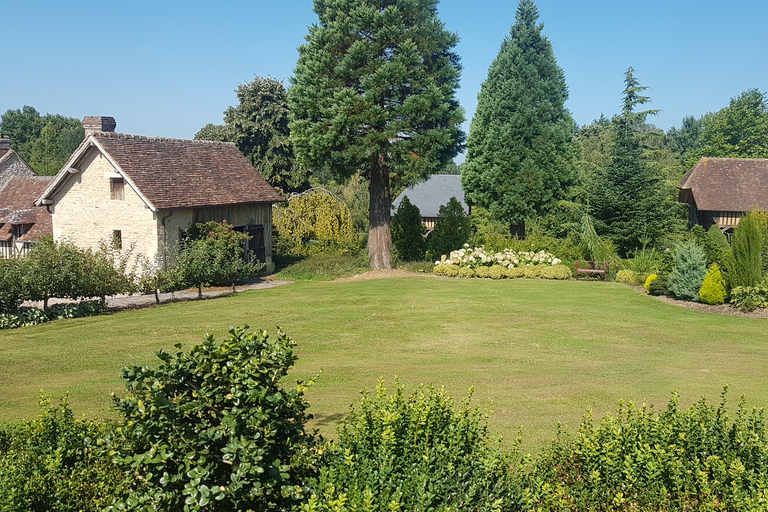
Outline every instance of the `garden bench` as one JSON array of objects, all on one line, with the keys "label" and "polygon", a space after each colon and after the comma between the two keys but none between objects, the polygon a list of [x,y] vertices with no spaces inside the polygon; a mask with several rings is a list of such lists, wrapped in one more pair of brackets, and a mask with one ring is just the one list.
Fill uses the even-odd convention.
[{"label": "garden bench", "polygon": [[[593,261],[576,261],[576,280],[578,280],[579,273],[588,274],[595,274],[599,275],[602,274],[603,280],[604,282],[610,265],[606,264],[602,265],[597,262]],[[602,268],[598,268],[598,264],[602,266]]]}]

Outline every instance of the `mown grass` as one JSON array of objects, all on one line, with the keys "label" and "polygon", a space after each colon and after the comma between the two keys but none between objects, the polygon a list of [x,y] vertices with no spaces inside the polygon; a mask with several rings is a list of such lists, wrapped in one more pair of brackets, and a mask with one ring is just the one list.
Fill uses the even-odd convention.
[{"label": "mown grass", "polygon": [[157,364],[153,352],[159,349],[174,350],[175,342],[188,346],[200,342],[207,331],[224,338],[229,325],[246,325],[273,331],[278,325],[298,342],[299,361],[293,375],[297,379],[323,374],[307,395],[321,433],[332,437],[337,423],[363,388],[373,389],[379,377],[390,383],[396,375],[409,388],[422,382],[443,385],[458,401],[474,385],[475,402],[484,406],[490,401],[492,430],[512,440],[522,425],[525,446],[539,446],[554,437],[558,421],[576,427],[589,406],[597,416],[614,410],[620,398],[664,406],[673,390],[679,391],[684,406],[704,395],[715,402],[726,383],[732,399],[744,394],[751,405],[768,406],[768,323],[763,319],[709,315],[662,302],[616,283],[530,280],[465,280],[416,276],[350,282],[298,282],[284,287],[246,292],[223,299],[174,304],[100,317],[62,321],[0,333],[0,421],[16,420],[35,417],[38,389],[55,396],[68,390],[75,412],[103,418],[111,414],[109,392],[122,392],[120,368],[127,364]]}]

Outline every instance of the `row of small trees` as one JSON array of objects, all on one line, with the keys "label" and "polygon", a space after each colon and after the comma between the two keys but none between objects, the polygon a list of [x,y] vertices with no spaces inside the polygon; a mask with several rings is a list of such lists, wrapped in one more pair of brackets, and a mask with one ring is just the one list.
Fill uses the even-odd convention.
[{"label": "row of small trees", "polygon": [[79,248],[67,241],[57,242],[50,236],[43,237],[25,258],[0,259],[0,313],[15,312],[24,301],[42,301],[45,310],[51,298],[78,300],[86,298],[100,298],[103,302],[107,296],[134,292],[155,293],[157,301],[159,291],[174,291],[196,286],[201,297],[203,287],[215,284],[234,285],[237,281],[254,276],[264,265],[251,257],[246,261],[246,245],[251,236],[236,231],[226,221],[222,223],[211,222],[198,224],[191,228],[167,268],[162,268],[141,255],[134,255],[132,250],[123,251],[104,240],[97,250]]},{"label": "row of small trees", "polygon": [[448,254],[453,250],[460,248],[469,238],[471,229],[470,220],[466,214],[463,207],[455,197],[451,198],[448,203],[440,207],[434,229],[427,239],[427,229],[422,223],[420,209],[405,196],[392,219],[392,241],[398,258],[402,261],[419,261],[425,259],[439,259],[441,255]]}]

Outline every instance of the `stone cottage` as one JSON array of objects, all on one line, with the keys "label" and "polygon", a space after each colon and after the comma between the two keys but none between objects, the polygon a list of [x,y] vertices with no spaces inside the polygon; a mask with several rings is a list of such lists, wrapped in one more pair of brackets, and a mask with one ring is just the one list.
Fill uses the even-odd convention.
[{"label": "stone cottage", "polygon": [[52,233],[51,215],[45,207],[35,206],[36,200],[52,182],[54,178],[50,176],[34,176],[15,176],[9,179],[0,191],[0,257],[23,256],[33,247],[40,237]]},{"label": "stone cottage", "polygon": [[22,176],[35,176],[37,175],[18,153],[11,148],[11,142],[9,138],[5,137],[0,137],[0,190],[2,190],[13,177]]},{"label": "stone cottage", "polygon": [[115,133],[115,118],[95,116],[84,118],[85,138],[36,203],[49,209],[52,215],[53,234],[56,239],[66,238],[80,247],[97,247],[101,240],[111,241],[125,248],[133,246],[136,252],[155,259],[161,266],[167,264],[168,250],[176,245],[186,229],[198,222],[225,221],[252,236],[249,248],[259,260],[272,267],[272,204],[283,200],[232,143],[146,137]]}]

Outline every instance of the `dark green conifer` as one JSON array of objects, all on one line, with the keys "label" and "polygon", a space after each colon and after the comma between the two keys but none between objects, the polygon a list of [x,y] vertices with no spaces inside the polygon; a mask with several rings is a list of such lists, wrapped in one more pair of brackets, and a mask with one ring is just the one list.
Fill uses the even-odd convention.
[{"label": "dark green conifer", "polygon": [[426,229],[422,223],[420,210],[417,206],[412,204],[406,195],[401,202],[396,213],[392,218],[392,239],[398,258],[403,261],[418,261],[424,259],[426,248],[426,241],[424,237]]}]

